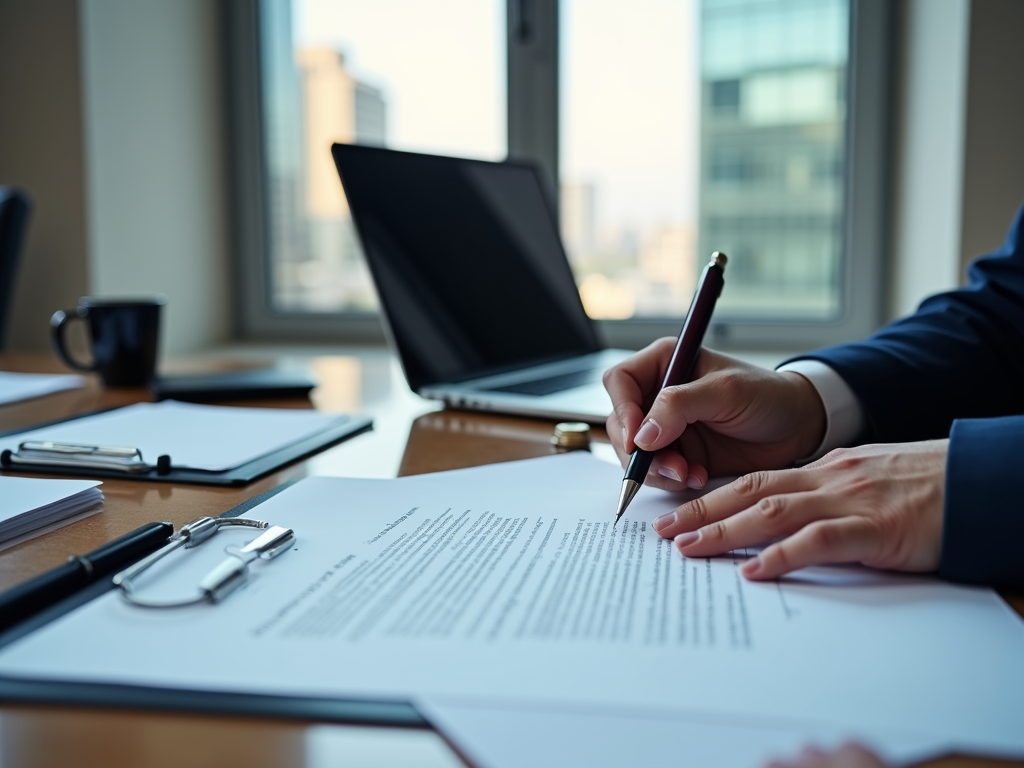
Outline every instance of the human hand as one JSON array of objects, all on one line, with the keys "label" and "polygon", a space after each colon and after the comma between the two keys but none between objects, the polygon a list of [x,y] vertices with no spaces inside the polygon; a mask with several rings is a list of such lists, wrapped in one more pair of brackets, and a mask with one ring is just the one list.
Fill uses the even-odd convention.
[{"label": "human hand", "polygon": [[759,469],[787,467],[816,450],[824,435],[826,415],[819,396],[808,380],[798,374],[768,371],[705,349],[698,355],[692,382],[658,391],[676,342],[671,338],[663,338],[606,372],[603,381],[615,407],[606,424],[609,437],[624,467],[635,446],[657,452],[645,482],[669,490],[703,487],[709,475],[734,475]]},{"label": "human hand", "polygon": [[771,761],[766,768],[886,768],[880,759],[862,746],[854,743],[846,743],[833,752],[826,753],[814,747],[806,747],[794,762]]},{"label": "human hand", "polygon": [[665,538],[673,537],[680,552],[687,557],[705,557],[782,538],[740,567],[747,579],[770,580],[802,567],[824,563],[857,562],[873,567],[918,572],[934,571],[938,566],[941,546],[946,460],[949,440],[934,440],[925,442],[868,446],[833,451],[818,461],[797,469],[754,472],[686,504],[653,522],[655,530]]}]

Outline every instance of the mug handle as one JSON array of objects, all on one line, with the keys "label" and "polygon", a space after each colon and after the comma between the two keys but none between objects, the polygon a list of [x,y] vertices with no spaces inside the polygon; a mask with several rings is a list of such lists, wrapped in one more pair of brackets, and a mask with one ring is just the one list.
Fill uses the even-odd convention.
[{"label": "mug handle", "polygon": [[51,335],[54,347],[60,358],[72,368],[85,372],[95,371],[98,367],[98,360],[90,363],[83,363],[77,360],[72,356],[67,348],[65,340],[65,327],[73,320],[85,320],[88,314],[87,308],[81,307],[65,311],[61,310],[56,311],[50,319]]}]

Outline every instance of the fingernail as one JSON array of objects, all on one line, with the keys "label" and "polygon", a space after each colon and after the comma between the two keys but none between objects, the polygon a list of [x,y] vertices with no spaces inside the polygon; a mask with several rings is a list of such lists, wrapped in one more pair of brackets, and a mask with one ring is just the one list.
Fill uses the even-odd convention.
[{"label": "fingernail", "polygon": [[756,576],[761,569],[762,564],[759,557],[755,556],[741,566],[741,570],[744,576]]},{"label": "fingernail", "polygon": [[677,519],[676,512],[671,512],[656,519],[653,524],[654,529],[659,532],[662,530],[675,523]]},{"label": "fingernail", "polygon": [[626,445],[628,445],[629,438],[628,437],[628,432],[625,426],[622,430],[623,442],[624,449]]},{"label": "fingernail", "polygon": [[643,424],[637,433],[634,439],[635,443],[642,446],[648,446],[658,439],[661,431],[660,426],[652,418]]},{"label": "fingernail", "polygon": [[701,479],[696,476],[691,475],[687,477],[686,483],[687,487],[691,489],[700,489],[704,487],[704,483]]},{"label": "fingernail", "polygon": [[663,476],[677,482],[681,482],[681,479],[678,473],[673,469],[669,467],[662,467],[658,469],[658,473]]},{"label": "fingernail", "polygon": [[700,539],[700,532],[686,532],[675,537],[674,541],[678,548],[682,548],[686,547],[696,542]]}]

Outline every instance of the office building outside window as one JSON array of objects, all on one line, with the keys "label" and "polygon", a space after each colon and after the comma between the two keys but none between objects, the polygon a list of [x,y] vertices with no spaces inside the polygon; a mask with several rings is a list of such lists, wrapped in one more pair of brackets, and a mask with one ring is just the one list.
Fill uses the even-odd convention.
[{"label": "office building outside window", "polygon": [[844,215],[844,172],[849,9],[847,0],[701,0],[701,134],[699,248],[701,255],[718,249],[730,254],[729,290],[722,295],[721,311],[736,316],[828,319],[840,313]]},{"label": "office building outside window", "polygon": [[692,3],[640,0],[628,4],[562,0],[561,230],[589,313],[598,318],[678,317],[685,313],[700,269],[714,249],[730,254],[728,289],[723,295],[719,314],[745,317],[832,318],[840,309],[844,210],[845,94],[849,9],[847,0],[696,0]]},{"label": "office building outside window", "polygon": [[271,261],[270,278],[273,309],[285,313],[375,313],[377,301],[330,152],[332,142],[352,143],[498,160],[505,158],[504,7],[495,0],[433,0],[429,4],[408,0],[339,3],[324,0],[262,0],[265,123],[267,127],[268,200]]},{"label": "office building outside window", "polygon": [[[831,340],[870,329],[878,303],[865,302],[864,286],[876,279],[882,214],[868,209],[868,223],[853,229],[847,219],[855,207],[850,190],[860,168],[849,167],[851,106],[850,78],[855,22],[887,33],[886,14],[850,0],[546,0],[558,4],[558,57],[547,65],[558,84],[557,112],[542,108],[529,119],[557,125],[559,165],[544,172],[559,177],[557,201],[562,235],[586,311],[595,318],[661,335],[685,314],[700,270],[714,249],[730,254],[729,273],[715,321],[756,339],[774,338],[773,322],[790,338]],[[499,0],[396,0],[335,2],[328,0],[252,0],[258,7],[265,179],[262,186],[268,317],[310,317],[373,317],[377,302],[328,148],[337,141],[492,160],[505,159],[509,148],[507,99],[516,13]],[[880,60],[862,79],[857,103],[876,106],[860,137],[873,137],[865,167],[880,163],[886,64]],[[851,292],[858,285],[861,314],[850,322]],[[850,251],[858,232],[869,232],[855,253]]]}]

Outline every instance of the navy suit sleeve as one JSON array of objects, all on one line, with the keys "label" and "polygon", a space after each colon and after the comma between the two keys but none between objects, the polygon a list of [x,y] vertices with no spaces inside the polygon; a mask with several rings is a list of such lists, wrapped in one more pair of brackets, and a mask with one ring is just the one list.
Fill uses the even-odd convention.
[{"label": "navy suit sleeve", "polygon": [[1024,468],[1024,415],[1000,418],[955,421],[951,432],[946,471],[946,491],[942,550],[939,573],[949,580],[997,585],[1024,591],[1024,494],[1020,492],[1021,475]]},{"label": "navy suit sleeve", "polygon": [[821,360],[839,373],[858,397],[867,419],[863,441],[896,442],[946,437],[955,419],[992,417],[1024,413],[1024,208],[1020,209],[1003,245],[995,252],[974,262],[969,271],[970,283],[963,288],[928,298],[912,316],[891,323],[863,341],[832,347],[800,357]]},{"label": "navy suit sleeve", "polygon": [[949,436],[944,521],[940,574],[947,579],[1024,589],[1024,495],[1019,488],[1024,467],[1024,333],[1024,208],[1020,210],[1001,248],[971,265],[969,286],[927,299],[914,315],[892,323],[862,342],[832,347],[804,356],[822,361],[838,372],[856,394],[865,413],[866,429],[860,441],[899,442]]}]

